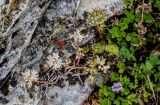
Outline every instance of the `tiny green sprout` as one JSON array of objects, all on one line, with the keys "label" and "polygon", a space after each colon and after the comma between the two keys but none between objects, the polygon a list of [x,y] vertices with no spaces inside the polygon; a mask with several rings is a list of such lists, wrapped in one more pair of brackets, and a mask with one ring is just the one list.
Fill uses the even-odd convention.
[{"label": "tiny green sprout", "polygon": [[119,73],[124,73],[124,72],[126,68],[124,63],[118,63],[117,65],[119,69]]},{"label": "tiny green sprout", "polygon": [[144,15],[144,19],[145,23],[151,24],[152,22],[153,24],[153,17],[149,14],[145,13]]},{"label": "tiny green sprout", "polygon": [[105,51],[105,47],[104,42],[100,42],[96,44],[95,45],[93,48],[93,53],[96,54],[101,54]]},{"label": "tiny green sprout", "polygon": [[131,8],[133,6],[134,0],[124,0],[124,5],[128,6],[128,8]]},{"label": "tiny green sprout", "polygon": [[113,82],[114,81],[118,81],[119,79],[119,74],[115,72],[112,72],[111,75],[111,81]]},{"label": "tiny green sprout", "polygon": [[120,30],[119,27],[115,26],[113,26],[110,30],[109,28],[109,32],[114,40],[115,37],[118,41],[122,40],[122,38],[126,36],[126,33],[125,32]]},{"label": "tiny green sprout", "polygon": [[133,44],[138,44],[140,40],[139,36],[134,32],[130,33],[128,33],[126,37],[126,40],[131,42]]},{"label": "tiny green sprout", "polygon": [[109,52],[109,55],[114,55],[119,56],[119,48],[114,44],[110,44],[106,46],[105,51]]},{"label": "tiny green sprout", "polygon": [[149,3],[152,3],[152,6],[160,11],[160,1],[158,0],[149,0]]},{"label": "tiny green sprout", "polygon": [[135,93],[130,93],[132,94],[128,95],[127,99],[132,102],[138,103],[138,98]]},{"label": "tiny green sprout", "polygon": [[124,58],[128,59],[129,60],[136,60],[136,59],[133,54],[134,53],[130,52],[130,50],[124,47],[120,49],[120,55]]}]

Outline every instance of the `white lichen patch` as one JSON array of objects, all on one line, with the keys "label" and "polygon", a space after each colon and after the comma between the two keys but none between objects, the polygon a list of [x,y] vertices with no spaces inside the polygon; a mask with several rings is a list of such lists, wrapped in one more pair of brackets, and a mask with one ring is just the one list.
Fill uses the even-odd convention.
[{"label": "white lichen patch", "polygon": [[38,103],[40,100],[38,97],[38,90],[32,91],[32,95],[34,92],[34,96],[31,98],[29,94],[26,89],[18,88],[16,88],[15,93],[11,95],[7,96],[7,99],[11,101],[5,105],[38,105]]},{"label": "white lichen patch", "polygon": [[[84,86],[82,86],[77,83],[77,84],[72,86],[68,84],[70,83],[66,82],[64,84],[66,85],[62,88],[61,88],[57,86],[54,87],[49,89],[47,93],[48,99],[48,105],[82,105],[83,101],[87,98],[91,91],[91,89],[88,84],[89,83],[84,83]],[[54,98],[51,97],[56,97]]]},{"label": "white lichen patch", "polygon": [[57,70],[61,68],[62,68],[63,63],[61,58],[60,58],[58,53],[53,53],[53,54],[48,56],[47,59],[47,64],[50,65],[48,66],[52,68],[52,70]]}]

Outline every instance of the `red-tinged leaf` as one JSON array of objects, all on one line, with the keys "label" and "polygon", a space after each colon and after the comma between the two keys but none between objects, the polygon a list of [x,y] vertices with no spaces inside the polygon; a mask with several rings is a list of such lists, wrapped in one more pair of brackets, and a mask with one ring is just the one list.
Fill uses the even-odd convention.
[{"label": "red-tinged leaf", "polygon": [[65,42],[62,40],[55,39],[54,42],[60,49],[64,49],[65,47]]}]

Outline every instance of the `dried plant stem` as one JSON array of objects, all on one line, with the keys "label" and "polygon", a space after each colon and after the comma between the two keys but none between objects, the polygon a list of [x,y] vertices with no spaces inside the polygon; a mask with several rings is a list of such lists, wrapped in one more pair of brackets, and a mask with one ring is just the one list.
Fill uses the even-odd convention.
[{"label": "dried plant stem", "polygon": [[72,76],[78,77],[78,78],[80,82],[82,86],[83,84],[83,82],[80,76],[82,75],[79,73],[77,74],[73,74]]},{"label": "dried plant stem", "polygon": [[154,90],[150,80],[149,75],[147,75],[147,77],[151,91],[152,91],[153,97],[155,100],[156,102],[156,98]]},{"label": "dried plant stem", "polygon": [[142,8],[142,12],[141,23],[143,22],[144,16],[144,0],[143,1]]},{"label": "dried plant stem", "polygon": [[[68,70],[65,74],[66,77],[72,70],[75,70],[75,69],[83,69],[83,67],[75,67],[75,66],[70,66],[70,67],[66,68],[66,70],[65,71]],[[68,70],[69,69],[69,70]]]}]

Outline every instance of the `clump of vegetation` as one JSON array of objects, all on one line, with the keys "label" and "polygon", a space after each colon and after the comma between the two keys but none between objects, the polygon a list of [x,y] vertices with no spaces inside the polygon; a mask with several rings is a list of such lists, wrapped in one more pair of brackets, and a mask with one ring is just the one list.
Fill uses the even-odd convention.
[{"label": "clump of vegetation", "polygon": [[103,10],[98,8],[93,10],[92,10],[88,16],[88,20],[90,25],[93,26],[95,26],[97,30],[100,34],[102,37],[104,34],[104,30],[106,26],[105,27],[105,22],[107,19],[107,18]]},{"label": "clump of vegetation", "polygon": [[102,27],[105,27],[105,22],[107,18],[106,17],[103,10],[102,10],[98,8],[93,10],[92,10],[89,15],[88,17],[89,23],[91,26],[98,26],[98,25]]},{"label": "clump of vegetation", "polygon": [[[109,70],[108,75],[101,75],[107,80],[98,86],[99,90],[95,96],[97,97],[90,96],[93,98],[92,104],[109,105],[132,105],[136,104],[143,105],[149,103],[153,103],[157,105],[159,104],[160,86],[160,43],[160,14],[159,16],[160,8],[160,4],[159,0],[141,0],[143,1],[137,0],[138,1],[130,0],[125,0],[125,4],[127,7],[123,14],[110,19],[106,22],[103,22],[105,35],[101,36],[101,31],[98,37],[101,37],[92,49],[92,54],[101,57],[106,58],[106,62],[113,62],[109,64],[111,67]],[[90,64],[94,63],[94,60],[91,60]],[[95,19],[94,24],[99,22]],[[107,61],[109,57],[111,61]],[[107,25],[111,23],[113,25]],[[94,70],[93,68],[89,70]]]}]

